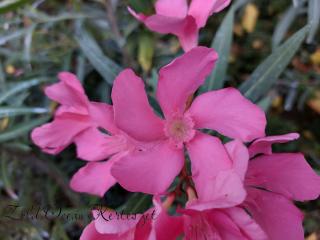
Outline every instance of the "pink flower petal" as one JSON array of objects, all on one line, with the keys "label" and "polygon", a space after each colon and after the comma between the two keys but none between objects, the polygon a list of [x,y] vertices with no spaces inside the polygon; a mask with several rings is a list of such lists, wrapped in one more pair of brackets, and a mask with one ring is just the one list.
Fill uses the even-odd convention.
[{"label": "pink flower petal", "polygon": [[77,147],[77,157],[84,160],[91,161],[96,161],[103,160],[115,154],[129,150],[130,146],[129,147],[128,141],[125,136],[121,135],[110,136],[101,132],[94,127],[90,127],[75,137],[74,141]]},{"label": "pink flower petal", "polygon": [[252,215],[255,220],[261,227],[268,236],[268,239],[277,240],[289,239],[292,240],[300,240],[304,239],[304,231],[302,225],[303,216],[299,209],[295,207],[291,201],[284,197],[280,195],[273,193],[256,189],[251,189],[248,195],[249,197],[246,201],[246,207]]},{"label": "pink flower petal", "polygon": [[136,13],[132,8],[128,7],[127,8],[130,14],[134,17],[139,21],[143,22],[147,17],[147,16],[141,13]]},{"label": "pink flower petal", "polygon": [[232,163],[222,143],[218,138],[200,133],[191,141],[187,144],[187,148],[191,161],[192,172],[193,176],[192,177],[197,191],[198,199],[189,204],[188,208],[200,210],[216,207],[216,208],[233,206],[242,202],[246,196],[243,186],[243,184],[239,177],[232,168]]},{"label": "pink flower petal", "polygon": [[[243,183],[240,178],[232,169],[228,171],[222,171],[218,174],[214,180],[210,179],[211,181],[207,183],[210,186],[206,188],[212,193],[207,199],[203,198],[196,199],[188,202],[187,207],[189,209],[193,209],[201,211],[208,209],[217,208],[227,208],[236,206],[243,202],[246,196],[246,192],[243,186]],[[211,189],[208,189],[210,187],[211,185]]]},{"label": "pink flower petal", "polygon": [[278,154],[273,154],[269,156],[264,155],[256,158],[250,162],[248,172],[247,181],[250,181],[246,184],[254,185],[260,187],[266,188],[267,190],[281,194],[289,198],[299,201],[312,200],[318,198],[320,194],[320,177],[313,170],[304,158],[302,154],[292,153],[280,153]]},{"label": "pink flower petal", "polygon": [[191,50],[196,47],[197,47],[198,43],[198,39],[199,31],[196,25],[195,20],[193,17],[188,15],[186,18],[185,18],[183,27],[181,31],[176,33],[177,36],[180,42],[181,46],[185,52],[187,52]]},{"label": "pink flower petal", "polygon": [[145,151],[132,153],[122,158],[112,166],[111,173],[124,188],[130,191],[137,192],[142,192],[150,194],[157,194],[164,193],[181,170],[184,163],[183,151],[174,148],[166,142],[160,142],[151,148]]},{"label": "pink flower petal", "polygon": [[295,140],[299,138],[299,134],[297,133],[291,133],[282,135],[274,136],[269,136],[262,138],[260,138],[256,140],[250,145],[249,150],[250,157],[252,157],[258,154],[272,154],[272,144],[279,143],[284,143]]},{"label": "pink flower petal", "polygon": [[211,8],[211,13],[210,15],[214,13],[220,12],[221,11],[225,8],[230,5],[231,1],[232,0],[216,0],[214,5],[212,9]]},{"label": "pink flower petal", "polygon": [[[221,234],[221,230],[224,231],[223,227],[227,227],[229,233],[232,226],[232,222],[220,211],[213,210],[209,211],[196,211],[187,209],[187,210],[184,209],[180,211],[183,213],[184,221],[184,233],[185,239],[198,239],[202,240],[211,239],[218,240],[229,239],[231,238],[222,238]],[[221,222],[222,227],[220,226],[219,221],[215,221],[220,218],[223,218]],[[235,232],[238,233],[238,231]]]},{"label": "pink flower petal", "polygon": [[138,214],[126,215],[121,217],[121,213],[111,210],[99,209],[93,211],[95,226],[98,232],[102,234],[122,234],[135,229],[137,224],[140,220],[142,214]]},{"label": "pink flower petal", "polygon": [[183,113],[186,107],[187,100],[199,87],[205,80],[205,79],[212,70],[218,57],[216,52],[212,49],[204,47],[197,47],[177,58],[168,65],[162,68],[159,73],[159,79],[157,91],[157,98],[164,113],[167,117],[176,112]]},{"label": "pink flower petal", "polygon": [[209,92],[201,95],[196,98],[190,108],[189,111],[196,123],[196,127],[201,128],[207,128],[215,130],[226,136],[244,141],[251,141],[256,138],[263,137],[265,133],[266,120],[264,112],[258,107],[241,95],[239,91],[233,88],[225,88],[225,89]]},{"label": "pink flower petal", "polygon": [[228,214],[229,216],[233,221],[239,228],[244,236],[242,236],[246,239],[251,240],[266,240],[268,239],[266,235],[259,225],[254,221],[250,215],[241,208],[237,207],[233,207],[233,208],[224,209],[224,212]]},{"label": "pink flower petal", "polygon": [[163,34],[172,34],[176,35],[179,39],[182,47],[186,52],[197,46],[198,42],[198,29],[195,20],[192,16],[188,16],[183,18],[170,17],[156,14],[146,18],[143,21],[148,28],[153,31]]},{"label": "pink flower petal", "polygon": [[164,136],[163,126],[163,122],[153,111],[148,102],[147,96],[144,88],[144,84],[142,80],[134,74],[133,70],[127,69],[122,71],[115,80],[112,91],[112,97],[114,109],[114,116],[116,125],[137,140],[146,141],[158,140]]},{"label": "pink flower petal", "polygon": [[175,1],[169,0],[157,0],[156,4],[155,5],[156,13],[160,15],[172,17],[182,18],[186,17],[188,9],[188,5],[186,0],[173,0]]},{"label": "pink flower petal", "polygon": [[91,222],[90,224],[86,226],[82,233],[80,237],[80,240],[116,240],[116,239],[111,237],[107,235],[105,235],[98,233],[95,227],[94,222]]},{"label": "pink flower petal", "polygon": [[[181,216],[171,216],[166,212],[167,210],[163,207],[161,202],[159,198],[158,197],[154,197],[153,202],[155,206],[154,211],[155,209],[155,218],[152,222],[152,229],[150,235],[150,240],[154,239],[158,240],[177,239],[183,232],[183,217]],[[137,239],[141,239],[143,238],[139,238]]]},{"label": "pink flower petal", "polygon": [[188,14],[194,17],[196,20],[198,28],[201,28],[205,26],[208,18],[212,14],[220,11],[230,4],[231,0],[192,0]]},{"label": "pink flower petal", "polygon": [[239,176],[242,181],[245,179],[246,172],[247,172],[249,157],[248,151],[245,145],[239,141],[238,140],[234,140],[229,142],[225,145],[225,146],[230,157],[233,162],[233,167],[235,171]]},{"label": "pink flower petal", "polygon": [[74,191],[96,195],[102,197],[116,182],[116,181],[109,171],[114,161],[111,159],[104,162],[92,162],[88,163],[83,167],[78,170],[73,176],[70,183],[70,186]]},{"label": "pink flower petal", "polygon": [[56,116],[53,122],[45,124],[39,127],[34,129],[31,134],[31,137],[34,143],[37,145],[45,152],[53,154],[57,154],[70,144],[72,143],[77,134],[81,133],[81,132],[89,127],[88,121],[88,117],[77,114],[69,113],[63,113],[57,116]]},{"label": "pink flower petal", "polygon": [[58,76],[60,82],[52,85],[45,88],[45,92],[48,97],[53,100],[69,108],[69,112],[70,111],[81,114],[88,114],[88,105],[89,101],[85,94],[80,82],[75,75],[67,72],[61,72]]},{"label": "pink flower petal", "polygon": [[103,129],[112,134],[116,134],[119,133],[119,129],[116,126],[114,120],[113,107],[110,105],[104,103],[96,102],[90,102],[89,107],[89,113],[92,120],[94,126],[98,126]]}]

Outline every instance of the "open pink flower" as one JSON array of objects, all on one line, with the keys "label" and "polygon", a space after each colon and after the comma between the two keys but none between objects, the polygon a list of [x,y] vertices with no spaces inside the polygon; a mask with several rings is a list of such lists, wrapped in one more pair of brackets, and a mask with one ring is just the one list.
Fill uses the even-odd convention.
[{"label": "open pink flower", "polygon": [[[33,142],[41,148],[45,152],[53,154],[57,154],[77,139],[81,138],[81,135],[85,133],[88,137],[94,137],[98,134],[101,135],[98,130],[98,126],[107,129],[111,129],[114,127],[109,125],[110,121],[108,121],[112,116],[112,107],[104,103],[90,102],[86,96],[80,82],[73,73],[63,72],[58,75],[60,82],[45,88],[45,94],[51,99],[61,104],[55,114],[53,122],[46,124],[34,129],[31,135]],[[85,150],[83,149],[79,148],[80,153]]]},{"label": "open pink flower", "polygon": [[156,14],[151,16],[146,16],[142,14],[138,14],[128,7],[130,13],[137,19],[145,24],[150,30],[164,34],[173,34],[177,36],[184,50],[187,51],[198,45],[198,33],[200,28],[204,27],[209,16],[222,10],[230,4],[231,0],[191,0],[188,7],[188,0],[157,0],[155,6]]},{"label": "open pink flower", "polygon": [[[116,125],[133,138],[143,142],[151,142],[155,144],[145,151],[138,151],[123,157],[112,166],[111,173],[123,187],[130,191],[143,192],[153,194],[164,193],[184,165],[184,145],[188,151],[191,160],[193,179],[197,188],[201,201],[207,201],[216,200],[218,192],[222,194],[226,204],[233,205],[242,201],[245,196],[242,186],[242,182],[235,172],[232,162],[224,147],[218,138],[202,133],[199,129],[213,129],[229,137],[245,141],[250,141],[263,135],[266,122],[263,111],[242,96],[236,89],[230,88],[209,92],[197,97],[189,108],[188,101],[212,70],[218,54],[212,49],[203,47],[196,47],[160,70],[156,96],[164,115],[164,119],[157,116],[149,105],[142,80],[134,74],[133,70],[125,70],[116,78],[112,91],[112,96]],[[225,181],[220,185],[220,191],[209,186],[215,183],[217,179]],[[236,193],[226,194],[223,188]]]},{"label": "open pink flower", "polygon": [[[215,162],[220,158],[219,153],[215,152],[210,148],[206,149],[203,146],[202,151],[213,157],[207,161],[197,162],[201,166],[196,166],[202,171],[198,176],[192,176],[195,183],[195,189],[197,193],[197,198],[188,201],[187,208],[197,210],[204,210],[214,208],[225,208],[238,205],[239,203],[239,199],[243,199],[244,193],[241,189],[236,188],[239,181],[243,182],[246,174],[249,160],[249,155],[248,150],[244,144],[237,140],[235,140],[225,144],[225,149],[228,153],[231,159],[237,159],[237,161],[233,162],[231,170],[220,170],[219,172],[212,174],[215,170],[216,166]],[[212,176],[217,176],[213,180]],[[198,146],[200,151],[201,146]]]},{"label": "open pink flower", "polygon": [[[122,156],[133,150],[138,143],[117,128],[114,124],[113,108],[109,104],[94,102],[90,102],[85,94],[80,82],[73,73],[63,72],[59,74],[60,82],[45,88],[45,92],[48,97],[61,104],[55,114],[53,121],[33,130],[31,136],[34,143],[40,147],[45,152],[53,154],[57,154],[70,144],[75,143],[77,147],[77,154],[79,158],[90,161],[75,174],[71,181],[71,188],[76,191],[89,193],[101,196],[116,182],[110,173],[110,168],[113,163]],[[109,134],[104,134],[97,129],[103,128]],[[92,162],[110,158],[110,160],[102,162]]]},{"label": "open pink flower", "polygon": [[159,198],[155,197],[153,201],[154,202],[154,206],[142,214],[135,214],[123,215],[111,210],[97,210],[93,211],[94,219],[84,230],[79,240],[125,240],[123,239],[132,240],[174,240],[182,233],[183,229],[182,221],[181,217],[175,216],[170,217],[166,212]]},{"label": "open pink flower", "polygon": [[[257,140],[252,143],[249,148],[250,155],[252,159],[249,163],[248,170],[245,180],[246,189],[248,194],[243,206],[247,209],[254,219],[261,227],[268,236],[269,239],[276,240],[285,239],[300,240],[304,239],[304,233],[302,225],[303,216],[299,209],[296,208],[293,201],[299,201],[312,200],[318,198],[320,191],[320,178],[307,163],[302,154],[298,153],[272,153],[271,145],[274,143],[282,143],[299,138],[298,134],[293,133],[285,135],[265,137]],[[241,161],[241,155],[233,155],[234,162]]]},{"label": "open pink flower", "polygon": [[[180,216],[170,216],[166,209],[157,197],[153,200],[155,207],[150,209],[145,214],[137,214],[135,220],[130,216],[131,219],[117,220],[118,219],[109,220],[109,216],[115,217],[117,214],[111,211],[103,212],[103,219],[100,212],[94,212],[95,220],[88,225],[83,232],[80,240],[121,240],[125,239],[136,240],[176,240],[179,236],[187,240],[200,239],[198,240],[213,239],[219,240],[230,239],[257,240],[265,240],[266,236],[260,228],[244,210],[236,207],[227,209],[214,209],[205,211],[187,210],[179,210]],[[155,217],[150,217],[152,215]]]}]

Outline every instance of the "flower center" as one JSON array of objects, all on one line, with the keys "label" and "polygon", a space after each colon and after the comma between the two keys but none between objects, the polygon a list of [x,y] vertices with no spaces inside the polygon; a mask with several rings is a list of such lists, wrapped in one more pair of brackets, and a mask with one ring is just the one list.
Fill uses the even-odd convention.
[{"label": "flower center", "polygon": [[180,147],[182,147],[183,143],[190,141],[194,136],[195,134],[194,123],[191,117],[185,114],[184,116],[175,116],[169,119],[167,119],[164,130],[165,131],[165,135],[176,145]]}]

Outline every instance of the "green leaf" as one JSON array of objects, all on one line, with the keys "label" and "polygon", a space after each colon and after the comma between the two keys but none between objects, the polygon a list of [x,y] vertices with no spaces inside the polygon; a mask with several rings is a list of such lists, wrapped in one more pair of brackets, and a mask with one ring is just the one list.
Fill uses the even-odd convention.
[{"label": "green leaf", "polygon": [[87,31],[82,28],[80,28],[75,37],[81,49],[92,65],[101,75],[108,83],[112,84],[115,78],[121,70],[121,67],[119,66],[109,58],[103,54],[102,50],[101,49],[93,38]]},{"label": "green leaf", "polygon": [[124,205],[117,209],[117,211],[122,211],[127,214],[143,213],[145,211],[151,206],[152,202],[152,196],[141,193],[134,193]]},{"label": "green leaf", "polygon": [[49,78],[36,78],[29,80],[20,82],[16,84],[12,87],[6,91],[0,94],[0,104],[4,102],[11,97],[18,93],[30,88],[39,84],[45,82],[49,81]]},{"label": "green leaf", "polygon": [[279,47],[268,57],[258,66],[249,79],[244,82],[239,88],[242,93],[248,98],[255,102],[261,98],[272,86],[276,81],[280,75],[285,69],[288,65],[295,54],[301,45],[307,34],[309,30],[309,26],[307,25],[301,29],[291,37],[282,45]]},{"label": "green leaf", "polygon": [[222,88],[225,82],[228,63],[232,41],[233,35],[233,26],[234,22],[235,8],[231,7],[229,11],[225,17],[216,34],[211,46],[213,48],[217,51],[219,57],[215,67],[213,71],[204,84],[201,89],[202,92],[218,89]]},{"label": "green leaf", "polygon": [[307,43],[311,43],[314,39],[315,37],[320,24],[320,1],[318,0],[309,0],[308,3],[308,23],[310,26],[310,31],[307,38]]},{"label": "green leaf", "polygon": [[0,45],[3,45],[7,43],[7,42],[17,38],[19,38],[25,35],[29,32],[30,32],[30,29],[34,28],[34,25],[31,25],[30,27],[22,29],[19,29],[15,31],[10,32],[6,34],[4,34],[1,36],[0,37]]},{"label": "green leaf", "polygon": [[49,110],[45,108],[33,107],[35,108],[29,107],[0,107],[0,118],[4,117],[8,117],[21,115],[32,114],[41,114],[48,113],[49,111]]},{"label": "green leaf", "polygon": [[5,0],[0,3],[0,14],[2,14],[6,12],[14,10],[27,3],[31,1],[29,0]]},{"label": "green leaf", "polygon": [[0,134],[0,143],[1,143],[14,139],[18,137],[26,134],[31,130],[37,126],[42,124],[48,121],[50,117],[48,116],[47,116],[40,118],[36,119],[26,122],[22,123],[11,128],[1,133]]},{"label": "green leaf", "polygon": [[279,45],[284,38],[288,31],[288,30],[296,18],[299,12],[300,8],[298,7],[291,6],[284,14],[276,26],[275,30],[272,37],[272,47],[274,51]]},{"label": "green leaf", "polygon": [[151,14],[152,13],[153,5],[154,0],[129,0],[129,4],[133,9],[139,13]]}]

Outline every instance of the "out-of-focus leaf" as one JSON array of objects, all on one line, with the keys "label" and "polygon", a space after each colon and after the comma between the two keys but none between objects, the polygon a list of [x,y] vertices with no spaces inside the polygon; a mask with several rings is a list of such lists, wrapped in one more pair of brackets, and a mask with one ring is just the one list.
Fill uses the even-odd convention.
[{"label": "out-of-focus leaf", "polygon": [[275,51],[260,64],[253,73],[248,80],[245,81],[240,87],[240,91],[248,98],[255,102],[261,97],[269,90],[280,75],[288,65],[295,54],[304,40],[309,29],[308,25],[301,29],[291,37]]},{"label": "out-of-focus leaf", "polygon": [[297,7],[301,1],[302,0],[292,0],[294,8],[295,7]]},{"label": "out-of-focus leaf", "polygon": [[145,211],[151,206],[152,200],[152,196],[141,193],[134,193],[125,204],[118,209],[116,210],[118,211],[122,211],[127,214],[143,213]]},{"label": "out-of-focus leaf", "polygon": [[77,76],[80,81],[83,82],[85,75],[85,66],[86,60],[83,54],[78,54],[77,58],[76,73]]},{"label": "out-of-focus leaf", "polygon": [[234,2],[232,7],[236,10],[237,10],[242,7],[242,6],[246,4],[250,1],[252,0],[238,0]]},{"label": "out-of-focus leaf", "polygon": [[8,117],[20,115],[31,114],[41,114],[48,113],[49,111],[49,110],[45,108],[41,108],[23,107],[0,107],[0,118],[4,117]]},{"label": "out-of-focus leaf", "polygon": [[1,133],[0,134],[0,143],[1,143],[14,139],[27,133],[31,130],[37,126],[42,124],[49,120],[50,116],[46,116],[41,118],[36,119],[26,122],[16,125],[13,127]]},{"label": "out-of-focus leaf", "polygon": [[233,33],[233,29],[235,9],[234,7],[231,7],[220,26],[211,45],[217,52],[219,56],[219,58],[213,71],[207,79],[205,83],[201,88],[202,92],[218,89],[223,87],[225,81],[228,63],[230,52],[232,41]]},{"label": "out-of-focus leaf", "polygon": [[266,96],[266,97],[260,100],[257,104],[259,106],[266,112],[268,112],[268,111],[272,104],[272,100],[273,100],[271,96]]},{"label": "out-of-focus leaf", "polygon": [[138,12],[141,12],[146,14],[151,13],[151,12],[153,8],[153,0],[129,0],[129,2],[130,6]]},{"label": "out-of-focus leaf", "polygon": [[284,37],[287,33],[289,28],[292,24],[298,14],[299,10],[299,8],[297,7],[291,6],[284,14],[276,26],[275,30],[272,37],[272,48],[275,50],[279,45],[284,38]]},{"label": "out-of-focus leaf", "polygon": [[6,163],[6,159],[7,159],[4,153],[2,153],[1,156],[1,179],[3,183],[5,189],[8,194],[12,199],[17,200],[18,198],[18,197],[14,191],[12,187],[12,185],[10,179],[10,174],[6,171],[8,171],[8,168]]},{"label": "out-of-focus leaf", "polygon": [[319,26],[320,22],[320,1],[318,0],[309,0],[308,3],[308,23],[310,26],[310,31],[307,38],[307,43],[311,43],[313,41]]},{"label": "out-of-focus leaf", "polygon": [[0,104],[2,103],[11,97],[20,92],[37,85],[41,83],[49,81],[49,79],[47,78],[36,78],[34,79],[20,82],[16,84],[12,87],[6,91],[0,94]]},{"label": "out-of-focus leaf", "polygon": [[2,63],[0,61],[0,90],[2,90],[6,87],[4,86],[5,84],[5,79],[6,81],[5,76],[3,69]]},{"label": "out-of-focus leaf", "polygon": [[121,67],[119,66],[109,58],[103,54],[102,50],[101,49],[93,38],[87,31],[82,28],[79,28],[78,32],[76,34],[76,39],[81,49],[92,65],[101,75],[108,83],[112,84],[114,79],[121,70]]},{"label": "out-of-focus leaf", "polygon": [[25,36],[24,41],[24,58],[26,62],[30,62],[31,58],[31,52],[32,42],[32,38],[34,30],[36,27],[36,25],[32,25],[28,30]]},{"label": "out-of-focus leaf", "polygon": [[52,232],[52,236],[51,236],[50,240],[69,240],[69,239],[63,227],[60,222],[57,221],[53,228]]},{"label": "out-of-focus leaf", "polygon": [[7,42],[12,40],[23,36],[29,32],[33,27],[33,25],[30,26],[30,27],[22,29],[16,30],[12,32],[5,34],[1,36],[0,37],[0,46],[6,44]]},{"label": "out-of-focus leaf", "polygon": [[251,3],[250,3],[246,5],[244,13],[242,20],[242,25],[243,29],[250,33],[254,31],[259,14],[259,11],[255,4]]},{"label": "out-of-focus leaf", "polygon": [[155,45],[153,35],[147,32],[140,34],[139,41],[138,60],[144,71],[147,72],[149,71],[152,65],[152,61],[154,54],[154,49]]},{"label": "out-of-focus leaf", "polygon": [[5,0],[0,2],[0,14],[2,14],[6,12],[14,10],[31,1],[29,0]]},{"label": "out-of-focus leaf", "polygon": [[286,97],[284,106],[284,110],[287,111],[291,111],[296,100],[297,94],[297,88],[299,84],[299,82],[297,81],[292,81],[290,85],[290,89]]}]

